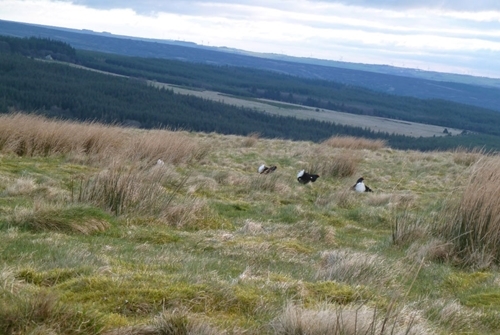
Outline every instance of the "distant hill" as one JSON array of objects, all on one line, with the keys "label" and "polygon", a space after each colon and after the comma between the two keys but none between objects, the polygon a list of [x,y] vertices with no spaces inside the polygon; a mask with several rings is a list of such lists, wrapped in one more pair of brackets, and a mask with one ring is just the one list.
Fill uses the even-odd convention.
[{"label": "distant hill", "polygon": [[496,79],[425,71],[386,66],[330,61],[273,54],[262,54],[227,48],[202,46],[189,42],[135,38],[107,33],[97,33],[90,30],[78,30],[21,23],[0,20],[0,34],[17,37],[28,37],[33,36],[53,39],[65,42],[77,49],[90,50],[130,56],[172,59],[223,66],[227,65],[253,68],[272,71],[301,77],[327,80],[355,86],[363,87],[380,92],[426,99],[441,99],[500,111],[500,79]]},{"label": "distant hill", "polygon": [[[500,151],[500,113],[479,107],[442,100],[429,100],[388,94],[326,80],[310,79],[247,67],[219,66],[169,59],[137,57],[77,49],[62,41],[36,37],[23,38],[0,35],[0,114],[15,111],[31,111],[51,117],[118,124],[143,128],[163,128],[242,135],[255,134],[267,138],[284,138],[296,140],[322,141],[330,137],[342,135],[381,139],[393,148],[423,150],[462,148],[480,148],[484,150]],[[419,123],[432,133],[427,132],[414,123]]]}]

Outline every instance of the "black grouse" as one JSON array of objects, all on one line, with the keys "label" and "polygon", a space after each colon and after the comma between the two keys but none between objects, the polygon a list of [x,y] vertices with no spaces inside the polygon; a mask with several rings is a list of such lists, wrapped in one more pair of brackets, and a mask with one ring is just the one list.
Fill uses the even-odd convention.
[{"label": "black grouse", "polygon": [[310,182],[315,182],[317,178],[321,177],[320,176],[316,174],[310,174],[305,171],[306,170],[301,170],[297,175],[297,181],[298,179],[299,183],[306,184]]}]

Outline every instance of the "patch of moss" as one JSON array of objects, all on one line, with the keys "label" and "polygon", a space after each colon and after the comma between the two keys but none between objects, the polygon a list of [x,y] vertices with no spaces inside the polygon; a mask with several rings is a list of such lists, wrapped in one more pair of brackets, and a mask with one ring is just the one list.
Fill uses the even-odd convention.
[{"label": "patch of moss", "polygon": [[77,269],[62,269],[58,268],[47,271],[37,271],[31,268],[26,268],[21,270],[16,274],[16,278],[21,279],[29,283],[34,284],[40,286],[53,286],[79,276],[82,272]]},{"label": "patch of moss", "polygon": [[259,305],[263,304],[263,301],[269,298],[262,294],[262,290],[261,290],[254,286],[245,285],[243,286],[239,285],[239,286],[234,287],[234,299],[229,299],[231,300],[228,305],[229,309],[226,311],[228,312],[240,314],[254,314]]},{"label": "patch of moss", "polygon": [[158,312],[165,308],[169,308],[181,306],[187,306],[195,312],[203,311],[205,306],[214,300],[210,288],[203,284],[191,284],[184,282],[172,282],[169,277],[157,278],[149,276],[115,279],[102,276],[79,278],[61,284],[57,287],[65,292],[64,298],[71,302],[97,306],[103,313],[115,313],[127,316],[134,316],[147,315]]},{"label": "patch of moss", "polygon": [[491,273],[483,272],[475,272],[469,273],[465,272],[451,273],[444,281],[444,287],[448,290],[456,292],[462,292],[466,290],[470,290],[484,283],[492,277]]},{"label": "patch of moss", "polygon": [[297,241],[284,241],[286,242],[281,242],[276,246],[280,249],[284,249],[285,251],[297,253],[309,254],[315,251],[313,249],[309,247],[304,245]]},{"label": "patch of moss", "polygon": [[354,289],[350,286],[337,283],[333,281],[320,281],[322,282],[305,283],[305,287],[307,291],[307,294],[305,298],[306,303],[328,302],[333,303],[346,304],[354,301],[359,298],[359,293]]},{"label": "patch of moss", "polygon": [[468,296],[461,300],[464,305],[471,307],[484,307],[493,309],[499,311],[500,309],[500,289],[491,289],[484,292],[473,294]]}]

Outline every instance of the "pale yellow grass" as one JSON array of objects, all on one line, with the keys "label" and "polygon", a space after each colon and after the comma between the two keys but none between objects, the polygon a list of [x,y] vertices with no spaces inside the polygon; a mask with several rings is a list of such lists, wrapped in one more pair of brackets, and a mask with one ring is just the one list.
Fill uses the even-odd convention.
[{"label": "pale yellow grass", "polygon": [[12,184],[8,185],[5,191],[7,195],[13,196],[20,195],[26,195],[31,193],[37,190],[37,186],[36,182],[33,178],[29,177],[24,177],[16,179]]},{"label": "pale yellow grass", "polygon": [[279,335],[300,334],[316,335],[333,334],[356,335],[366,334],[393,335],[408,335],[435,334],[420,316],[418,311],[412,311],[400,310],[393,314],[389,312],[385,315],[381,312],[366,306],[345,306],[325,305],[315,309],[310,309],[291,304],[287,305],[282,314],[275,319],[272,324],[275,334]]}]

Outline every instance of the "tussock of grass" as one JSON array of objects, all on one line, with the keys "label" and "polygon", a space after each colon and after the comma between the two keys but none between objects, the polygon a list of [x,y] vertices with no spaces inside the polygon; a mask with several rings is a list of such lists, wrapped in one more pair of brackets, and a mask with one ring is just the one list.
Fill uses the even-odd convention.
[{"label": "tussock of grass", "polygon": [[21,269],[16,275],[16,278],[24,280],[25,282],[39,286],[52,286],[58,284],[78,276],[82,273],[76,269],[64,269],[58,268],[47,271],[39,272],[31,268]]},{"label": "tussock of grass", "polygon": [[428,226],[424,222],[426,216],[422,217],[422,215],[412,213],[406,210],[401,211],[403,212],[399,212],[393,216],[392,231],[392,244],[399,246],[403,246],[407,245],[412,242],[417,241],[429,236],[429,230]]},{"label": "tussock of grass", "polygon": [[372,140],[366,139],[347,136],[334,136],[322,142],[322,146],[323,145],[335,148],[356,149],[360,149],[377,150],[385,147],[387,143],[383,140]]},{"label": "tussock of grass", "polygon": [[317,278],[324,280],[332,280],[349,284],[375,285],[386,286],[390,284],[395,279],[398,274],[397,268],[378,255],[361,252],[356,252],[343,249],[341,250],[325,251],[321,256],[321,260],[320,267],[316,275]]},{"label": "tussock of grass", "polygon": [[232,229],[232,224],[218,215],[208,206],[207,202],[201,199],[191,198],[189,197],[182,200],[174,200],[163,213],[162,218],[171,226],[181,229],[189,230],[214,229]]},{"label": "tussock of grass", "polygon": [[290,192],[290,186],[282,180],[288,178],[280,172],[276,172],[271,174],[265,175],[259,175],[257,174],[250,177],[248,183],[248,189],[252,190],[252,192],[265,192],[268,194],[281,195],[286,194]]},{"label": "tussock of grass", "polygon": [[478,162],[486,153],[481,149],[471,149],[459,148],[454,151],[454,158],[453,158],[455,163],[467,166],[470,166]]},{"label": "tussock of grass", "polygon": [[479,161],[472,166],[472,172],[462,196],[457,203],[450,206],[446,211],[445,216],[446,220],[442,229],[445,239],[454,245],[454,256],[460,259],[463,264],[478,268],[487,268],[495,264],[499,264],[500,256],[500,198],[497,194],[500,194],[500,159],[496,157],[488,157]]},{"label": "tussock of grass", "polygon": [[135,165],[129,166],[123,161],[115,161],[109,168],[102,171],[95,175],[82,180],[76,193],[78,192],[77,201],[83,203],[91,203],[110,211],[118,215],[134,212],[138,214],[156,214],[166,207],[173,197],[173,194],[167,191],[162,185],[169,176],[160,168],[145,168]]},{"label": "tussock of grass", "polygon": [[275,319],[272,323],[272,327],[276,335],[304,334],[312,335],[335,334],[355,335],[368,334],[390,335],[432,334],[431,330],[415,325],[416,314],[414,313],[404,317],[398,313],[392,314],[388,313],[384,315],[375,309],[371,309],[365,306],[358,306],[346,307],[331,305],[325,305],[317,309],[306,309],[292,304],[288,304],[282,314]]},{"label": "tussock of grass", "polygon": [[241,230],[242,232],[246,234],[250,234],[254,235],[255,234],[262,233],[264,230],[262,224],[263,223],[256,222],[248,219],[244,221],[246,222],[245,223]]},{"label": "tussock of grass", "polygon": [[37,190],[37,187],[36,182],[33,178],[27,177],[23,177],[16,179],[13,183],[8,186],[5,191],[5,194],[9,196],[26,195],[31,193]]},{"label": "tussock of grass", "polygon": [[357,200],[356,195],[352,190],[348,189],[343,189],[345,190],[340,191],[335,194],[335,202],[338,207],[346,209],[352,208],[356,203]]},{"label": "tussock of grass", "polygon": [[124,159],[137,162],[141,161],[153,164],[159,159],[172,164],[190,163],[201,160],[208,152],[210,148],[207,144],[199,144],[183,133],[167,131],[152,131],[130,138],[124,128],[93,123],[79,123],[66,121],[50,120],[44,117],[19,113],[0,115],[0,151],[14,153],[20,156],[46,156],[60,154],[71,154],[75,159],[97,163],[108,162],[108,158],[120,156]]},{"label": "tussock of grass", "polygon": [[316,156],[312,161],[309,166],[308,171],[313,171],[318,174],[322,177],[341,178],[349,177],[353,176],[356,172],[359,160],[354,152],[342,151],[342,152],[332,157],[325,157],[320,155]]},{"label": "tussock of grass", "polygon": [[444,262],[452,260],[453,254],[453,245],[437,238],[432,238],[427,241],[417,240],[412,243],[409,247],[406,252],[407,256],[415,262],[418,263],[423,261],[440,262]]},{"label": "tussock of grass", "polygon": [[101,316],[97,313],[76,307],[64,304],[53,294],[43,291],[31,294],[23,295],[2,294],[3,298],[0,301],[0,333],[5,334],[66,334],[70,335],[75,334],[100,334],[104,326]]},{"label": "tussock of grass", "polygon": [[259,133],[252,133],[250,134],[244,138],[242,143],[243,147],[252,147],[256,144],[259,139],[260,135]]},{"label": "tussock of grass", "polygon": [[5,267],[0,270],[0,292],[2,292],[1,296],[5,294],[16,294],[22,289],[23,285],[23,281],[17,277],[14,268]]}]

